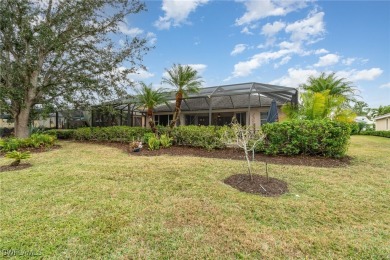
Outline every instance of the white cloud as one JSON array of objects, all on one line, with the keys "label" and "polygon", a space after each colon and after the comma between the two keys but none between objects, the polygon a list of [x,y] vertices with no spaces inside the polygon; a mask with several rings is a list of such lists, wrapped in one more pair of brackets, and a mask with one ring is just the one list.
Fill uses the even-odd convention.
[{"label": "white cloud", "polygon": [[132,37],[135,37],[143,33],[143,30],[139,28],[135,27],[134,28],[130,28],[124,23],[120,23],[119,25],[119,29],[121,33],[128,35]]},{"label": "white cloud", "polygon": [[381,88],[390,88],[390,82],[389,82],[385,84],[383,84],[379,87]]},{"label": "white cloud", "polygon": [[202,73],[206,70],[207,66],[206,64],[189,64],[187,65],[191,67],[195,70],[200,74],[204,74]]},{"label": "white cloud", "polygon": [[268,23],[262,27],[262,29],[261,34],[265,35],[269,37],[273,36],[274,35],[280,31],[284,28],[285,28],[286,24],[282,22],[278,21],[273,22],[275,23]]},{"label": "white cloud", "polygon": [[253,35],[253,34],[249,29],[248,27],[244,27],[241,31],[241,33],[249,35]]},{"label": "white cloud", "polygon": [[279,44],[280,49],[284,49],[289,50],[294,52],[299,53],[302,51],[301,48],[301,44],[298,42],[290,42],[284,41]]},{"label": "white cloud", "polygon": [[315,67],[321,67],[330,66],[338,63],[340,58],[340,56],[335,54],[327,54],[327,55],[320,57],[318,63],[314,64]]},{"label": "white cloud", "polygon": [[355,58],[345,58],[347,59],[343,59],[342,62],[344,65],[349,66],[357,59]]},{"label": "white cloud", "polygon": [[235,45],[235,46],[233,50],[233,51],[229,54],[233,56],[241,53],[246,50],[247,46],[246,44],[239,44]]},{"label": "white cloud", "polygon": [[352,69],[354,70],[343,71],[339,71],[335,74],[339,77],[344,78],[350,81],[360,81],[364,80],[371,81],[375,79],[383,73],[383,70],[379,68],[372,68],[370,69],[360,70]]},{"label": "white cloud", "polygon": [[125,41],[123,40],[121,38],[118,42],[120,46],[124,47],[125,45]]},{"label": "white cloud", "polygon": [[286,57],[282,58],[280,62],[275,64],[274,63],[274,68],[277,68],[288,63],[291,59],[291,56],[284,56]]},{"label": "white cloud", "polygon": [[290,39],[295,42],[306,42],[312,43],[318,40],[325,32],[325,23],[323,22],[324,12],[311,12],[307,18],[288,24],[285,29],[286,33],[291,33]]},{"label": "white cloud", "polygon": [[320,74],[321,73],[316,70],[310,69],[307,70],[303,69],[299,69],[292,68],[288,69],[288,75],[282,77],[278,79],[276,79],[270,82],[270,84],[272,84],[291,87],[298,87],[302,84],[307,82],[307,79],[311,76],[319,76]]},{"label": "white cloud", "polygon": [[[269,83],[272,84],[285,86],[292,87],[298,87],[302,84],[307,82],[307,79],[311,76],[317,77],[322,73],[315,69],[302,69],[288,68],[288,74],[280,78],[274,80]],[[368,70],[363,70],[357,71],[359,70],[340,71],[336,73],[336,76],[340,78],[345,78],[346,80],[354,82],[362,80],[373,80],[383,73],[382,69],[377,68],[373,68]],[[385,83],[386,87],[390,87],[390,82],[386,84]]]},{"label": "white cloud", "polygon": [[265,64],[269,63],[270,61],[279,59],[293,52],[290,50],[283,49],[278,51],[272,52],[263,52],[255,55],[250,59],[247,61],[238,62],[238,63],[234,65],[234,70],[231,77],[227,78],[229,79],[239,77],[244,77],[249,75],[253,72],[252,71],[260,67]]},{"label": "white cloud", "polygon": [[208,0],[188,0],[184,1],[180,0],[163,0],[162,9],[166,14],[162,17],[160,16],[158,20],[154,24],[159,30],[168,29],[172,26],[178,26],[182,24],[187,22],[187,19],[190,13],[196,10],[197,7],[208,2]]},{"label": "white cloud", "polygon": [[150,78],[154,77],[154,74],[146,70],[142,69],[138,69],[135,73],[132,73],[128,75],[129,78],[134,81],[141,81]]},{"label": "white cloud", "polygon": [[315,50],[314,54],[318,55],[321,54],[325,54],[329,53],[329,51],[323,48]]},{"label": "white cloud", "polygon": [[148,32],[146,36],[146,37],[151,45],[153,45],[157,42],[157,38],[156,34],[152,33],[153,32]]},{"label": "white cloud", "polygon": [[250,0],[246,1],[240,0],[238,1],[244,3],[245,7],[246,7],[246,11],[242,17],[236,19],[236,25],[242,25],[249,24],[256,21],[266,17],[273,16],[283,16],[292,11],[305,7],[307,2],[306,0],[292,0],[288,1],[266,0]]}]

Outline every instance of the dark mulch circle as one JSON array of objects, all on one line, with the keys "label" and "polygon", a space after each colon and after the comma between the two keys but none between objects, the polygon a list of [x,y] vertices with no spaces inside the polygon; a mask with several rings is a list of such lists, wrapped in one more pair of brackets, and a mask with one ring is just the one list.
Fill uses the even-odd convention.
[{"label": "dark mulch circle", "polygon": [[20,170],[28,168],[32,166],[32,164],[28,163],[22,163],[24,164],[20,164],[17,166],[6,165],[0,166],[0,172],[13,171]]},{"label": "dark mulch circle", "polygon": [[[179,156],[187,156],[211,158],[237,160],[245,160],[244,152],[241,149],[233,148],[218,149],[209,151],[197,147],[177,146],[173,146],[169,148],[151,151],[146,147],[142,148],[140,152],[135,152],[129,151],[129,145],[125,143],[107,142],[93,142],[93,143],[117,148],[129,153],[130,156],[158,156],[162,155]],[[255,154],[255,161],[262,162],[266,162],[271,164],[286,165],[308,166],[317,167],[333,168],[336,167],[345,167],[349,165],[351,161],[351,157],[346,157],[338,159],[334,158],[321,157],[298,155],[300,156],[270,156],[258,153],[259,154]],[[92,142],[84,142],[88,144]]]},{"label": "dark mulch circle", "polygon": [[240,191],[248,193],[257,194],[268,197],[276,197],[288,192],[288,187],[287,183],[281,180],[274,178],[270,178],[267,180],[266,176],[256,175],[252,175],[252,180],[249,174],[237,174],[229,177],[224,180],[224,183]]}]

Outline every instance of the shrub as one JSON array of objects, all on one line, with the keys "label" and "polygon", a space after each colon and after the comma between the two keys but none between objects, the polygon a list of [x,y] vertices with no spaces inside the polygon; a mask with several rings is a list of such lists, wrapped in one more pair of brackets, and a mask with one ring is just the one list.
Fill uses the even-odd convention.
[{"label": "shrub", "polygon": [[142,137],[144,137],[145,133],[150,133],[151,131],[150,129],[141,127],[117,126],[110,127],[91,127],[79,128],[75,130],[73,135],[76,140],[85,140],[90,141],[88,140],[103,141],[114,141],[127,142],[137,140],[141,140]]},{"label": "shrub", "polygon": [[143,137],[143,141],[144,143],[148,143],[148,142],[151,137],[155,137],[155,134],[153,133],[145,133]]},{"label": "shrub", "polygon": [[359,123],[355,122],[351,122],[353,123],[350,123],[351,133],[351,135],[355,135],[359,134],[362,128],[360,127]]},{"label": "shrub", "polygon": [[180,126],[172,129],[171,135],[175,143],[179,145],[184,145],[204,148],[210,150],[218,148],[224,148],[225,144],[223,140],[224,135],[226,131],[229,131],[229,127],[225,126],[224,127],[210,126]]},{"label": "shrub", "polygon": [[12,135],[14,130],[14,128],[4,128],[0,127],[0,137],[8,137]]},{"label": "shrub", "polygon": [[160,140],[155,137],[150,137],[148,141],[149,150],[158,150],[160,147]]},{"label": "shrub", "polygon": [[40,134],[36,133],[38,134],[32,134],[30,137],[25,140],[26,144],[24,145],[27,147],[32,147],[37,148],[42,146],[43,147],[49,147],[53,145],[56,139],[56,137],[51,135],[45,134]]},{"label": "shrub", "polygon": [[161,135],[160,139],[160,143],[163,148],[167,148],[171,146],[172,144],[172,142],[173,138],[170,138],[168,135],[164,134],[162,135]]},{"label": "shrub", "polygon": [[348,124],[339,122],[323,120],[296,120],[279,123],[266,124],[261,128],[265,136],[264,141],[257,146],[257,151],[263,151],[267,154],[273,154],[296,155],[300,154],[311,155],[317,155],[331,157],[341,157],[345,155],[349,143],[350,127]]},{"label": "shrub", "polygon": [[23,146],[23,139],[11,138],[7,138],[2,140],[2,145],[1,150],[7,152],[13,151],[18,149]]},{"label": "shrub", "polygon": [[68,139],[72,139],[75,130],[73,129],[53,129],[45,131],[46,134],[56,136],[58,140],[59,139],[65,140]]},{"label": "shrub", "polygon": [[6,158],[13,159],[15,160],[11,163],[11,166],[18,166],[20,164],[21,160],[30,158],[31,157],[30,152],[26,152],[10,151],[12,152],[7,152],[6,157]]},{"label": "shrub", "polygon": [[8,152],[17,150],[21,148],[34,147],[32,148],[45,147],[49,147],[55,144],[56,137],[51,135],[45,134],[32,134],[31,137],[23,139],[13,138],[9,138],[3,139],[2,144],[3,142],[2,147],[0,147],[2,151]]},{"label": "shrub", "polygon": [[390,131],[363,131],[359,134],[364,135],[378,136],[383,137],[390,138]]}]

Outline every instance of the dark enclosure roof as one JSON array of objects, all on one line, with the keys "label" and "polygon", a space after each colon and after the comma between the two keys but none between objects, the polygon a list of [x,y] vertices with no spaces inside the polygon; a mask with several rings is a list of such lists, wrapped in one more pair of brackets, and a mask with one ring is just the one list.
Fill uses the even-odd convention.
[{"label": "dark enclosure roof", "polygon": [[[201,88],[199,92],[191,94],[184,98],[181,108],[183,111],[208,110],[211,102],[211,106],[213,110],[218,109],[230,109],[254,107],[269,106],[274,98],[279,106],[280,105],[289,102],[294,103],[298,103],[298,91],[294,88],[273,85],[260,83],[250,82],[252,83],[247,83],[217,86],[213,87]],[[166,92],[168,101],[166,104],[156,107],[155,112],[169,112],[174,111],[175,105],[175,91],[170,92]],[[112,102],[117,104],[118,109],[126,110],[129,103],[135,108],[135,98],[130,98],[128,99],[119,100]]]}]

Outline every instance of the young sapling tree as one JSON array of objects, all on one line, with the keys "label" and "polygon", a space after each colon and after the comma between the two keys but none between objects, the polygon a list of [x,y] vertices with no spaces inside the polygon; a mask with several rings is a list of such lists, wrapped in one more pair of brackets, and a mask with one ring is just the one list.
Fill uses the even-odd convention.
[{"label": "young sapling tree", "polygon": [[[226,138],[228,142],[233,144],[240,148],[244,151],[247,164],[247,169],[251,179],[253,181],[251,161],[255,161],[254,160],[254,153],[256,145],[263,140],[263,136],[260,131],[256,131],[254,127],[248,126],[242,126],[234,117],[231,126],[231,131],[226,133]],[[250,158],[252,154],[252,160]]]}]

